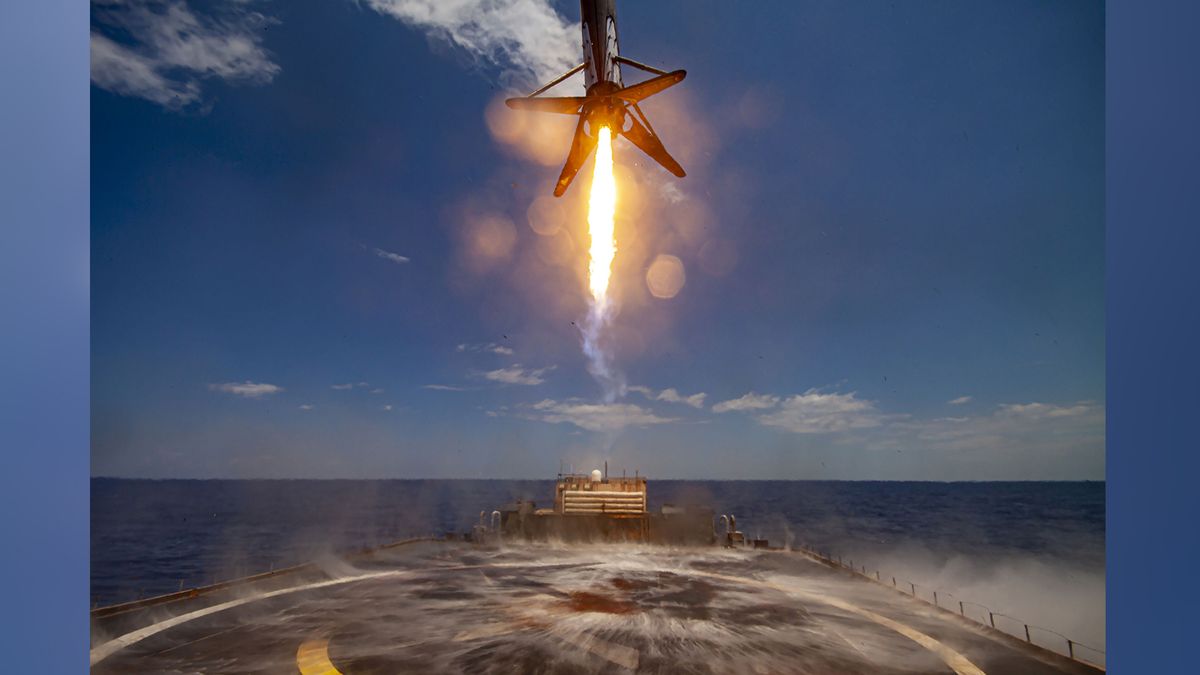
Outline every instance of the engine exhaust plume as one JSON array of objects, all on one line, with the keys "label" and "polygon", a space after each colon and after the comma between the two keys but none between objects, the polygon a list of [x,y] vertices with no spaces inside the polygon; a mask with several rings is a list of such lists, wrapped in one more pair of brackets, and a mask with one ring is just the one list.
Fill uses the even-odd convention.
[{"label": "engine exhaust plume", "polygon": [[612,306],[609,291],[613,260],[617,251],[614,230],[616,196],[616,184],[613,169],[612,135],[608,126],[598,129],[594,171],[589,200],[588,222],[590,239],[588,275],[590,298],[588,315],[582,325],[583,349],[589,361],[588,370],[600,383],[604,390],[605,402],[613,402],[622,392],[623,388],[620,374],[613,367],[611,355],[601,342],[602,336],[612,317]]}]

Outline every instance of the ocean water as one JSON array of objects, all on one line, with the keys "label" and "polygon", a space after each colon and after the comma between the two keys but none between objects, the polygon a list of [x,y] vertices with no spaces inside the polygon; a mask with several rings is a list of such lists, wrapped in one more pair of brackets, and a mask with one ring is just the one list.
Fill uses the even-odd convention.
[{"label": "ocean water", "polygon": [[[1105,485],[1101,482],[978,482],[678,481],[652,480],[649,486],[649,505],[698,503],[736,516],[739,529],[777,545],[812,546],[900,586],[916,584],[918,594],[928,599],[935,590],[944,604],[964,600],[970,612],[985,607],[1064,634],[1093,647],[1104,649]],[[250,574],[407,537],[469,531],[480,515],[520,496],[550,505],[554,481],[460,480],[340,480],[321,481],[133,480],[96,478],[91,485],[91,588],[93,605],[105,605]]]}]

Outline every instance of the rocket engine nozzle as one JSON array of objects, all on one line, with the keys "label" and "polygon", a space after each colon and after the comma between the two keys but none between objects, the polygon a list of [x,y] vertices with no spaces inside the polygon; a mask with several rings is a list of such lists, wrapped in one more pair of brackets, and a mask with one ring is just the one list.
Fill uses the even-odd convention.
[{"label": "rocket engine nozzle", "polygon": [[536,95],[554,83],[527,97],[512,98],[505,100],[509,109],[562,114],[578,115],[579,120],[568,156],[554,191],[554,196],[562,196],[597,143],[596,135],[601,127],[608,127],[613,133],[620,134],[677,177],[685,177],[686,173],[676,160],[669,154],[638,105],[640,101],[682,81],[686,75],[686,71],[678,70],[623,88],[611,82],[604,81],[593,84],[584,97],[540,97]]}]

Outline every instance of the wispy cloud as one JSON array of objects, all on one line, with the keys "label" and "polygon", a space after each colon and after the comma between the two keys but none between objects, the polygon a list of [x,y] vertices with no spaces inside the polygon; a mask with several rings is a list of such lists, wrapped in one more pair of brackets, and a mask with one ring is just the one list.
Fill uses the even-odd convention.
[{"label": "wispy cloud", "polygon": [[252,84],[268,84],[281,69],[261,45],[263,29],[273,21],[257,12],[249,11],[244,2],[225,2],[203,14],[195,13],[184,0],[92,0],[91,79],[96,86],[117,94],[142,98],[170,109],[179,110],[201,101],[203,80],[214,79]]},{"label": "wispy cloud", "polygon": [[331,385],[331,389],[336,390],[349,390],[354,388],[354,383],[346,383],[344,384],[337,384]]},{"label": "wispy cloud", "polygon": [[973,397],[969,395],[965,395],[946,401],[950,405],[962,405],[967,403],[973,400]]},{"label": "wispy cloud", "polygon": [[488,380],[505,384],[530,386],[543,384],[545,380],[543,374],[555,369],[555,365],[537,369],[527,369],[518,364],[514,364],[504,368],[483,372],[482,376]]},{"label": "wispy cloud", "polygon": [[377,388],[372,390],[368,393],[375,394],[382,394],[386,391],[382,388]]},{"label": "wispy cloud", "polygon": [[314,409],[315,405],[314,407],[312,404],[302,404],[298,406],[298,409],[306,411],[310,411]]},{"label": "wispy cloud", "polygon": [[452,391],[459,392],[469,390],[465,387],[437,384],[427,384],[422,386],[423,389],[442,391]]},{"label": "wispy cloud", "polygon": [[643,386],[635,386],[627,386],[627,391],[639,393],[649,400],[653,400],[674,403],[684,404],[699,409],[703,408],[707,394],[703,392],[687,396],[682,395],[674,388],[668,388],[656,393],[653,389]]},{"label": "wispy cloud", "polygon": [[1082,402],[1070,405],[1059,405],[1033,402],[1026,404],[1003,404],[998,407],[996,414],[999,416],[1028,419],[1060,418],[1081,416],[1095,411],[1098,407],[1092,402]]},{"label": "wispy cloud", "polygon": [[831,433],[880,426],[887,418],[876,409],[874,402],[857,398],[855,394],[821,393],[813,388],[804,393],[791,396],[781,401],[778,410],[757,417],[761,424],[800,434]]},{"label": "wispy cloud", "polygon": [[373,251],[376,256],[398,264],[410,263],[411,259],[405,256],[379,248],[374,248]]},{"label": "wispy cloud", "polygon": [[474,344],[467,344],[463,343],[456,346],[456,352],[482,352],[491,353],[499,355],[510,356],[514,354],[514,350],[508,347],[494,343]]},{"label": "wispy cloud", "polygon": [[248,380],[240,383],[236,382],[231,382],[215,384],[210,384],[209,388],[214,391],[218,391],[246,398],[253,398],[255,399],[275,394],[284,390],[282,387],[273,384],[263,383],[256,383]]},{"label": "wispy cloud", "polygon": [[600,432],[614,432],[629,427],[635,427],[667,423],[676,421],[672,418],[661,417],[649,410],[633,404],[621,403],[588,403],[576,400],[560,401],[547,399],[525,407],[529,410],[522,417],[550,423],[568,423],[589,431]]},{"label": "wispy cloud", "polygon": [[910,445],[941,450],[1005,453],[1034,448],[1042,448],[1049,452],[1074,447],[1103,446],[1105,413],[1103,407],[1093,402],[1085,401],[1071,404],[1052,404],[1036,402],[998,405],[991,414],[967,417],[947,417],[928,420],[907,420],[890,426],[891,443],[910,441]]},{"label": "wispy cloud", "polygon": [[383,411],[391,411],[393,410],[393,406],[391,404],[387,404],[382,406]]},{"label": "wispy cloud", "polygon": [[677,205],[685,200],[685,196],[676,184],[672,182],[663,182],[660,187],[660,194],[664,200],[673,205]]},{"label": "wispy cloud", "polygon": [[718,413],[737,411],[755,410],[772,408],[779,404],[780,398],[776,396],[755,394],[754,392],[750,392],[738,398],[725,401],[715,404],[712,408],[713,412]]},{"label": "wispy cloud", "polygon": [[558,14],[549,0],[511,0],[503,2],[492,0],[367,0],[366,4],[373,9],[424,31],[433,38],[442,40],[459,48],[477,62],[495,65],[506,71],[507,79],[524,86],[549,79],[574,66],[578,60],[579,27]]}]

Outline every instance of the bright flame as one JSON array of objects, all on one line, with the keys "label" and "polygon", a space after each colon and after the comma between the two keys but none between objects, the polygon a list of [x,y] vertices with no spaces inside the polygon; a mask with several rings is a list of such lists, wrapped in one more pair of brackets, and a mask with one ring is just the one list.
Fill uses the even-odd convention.
[{"label": "bright flame", "polygon": [[599,130],[589,205],[588,221],[591,240],[589,252],[589,288],[597,310],[603,315],[607,305],[607,295],[612,265],[616,251],[614,232],[614,221],[616,194],[610,129],[602,126]]}]

